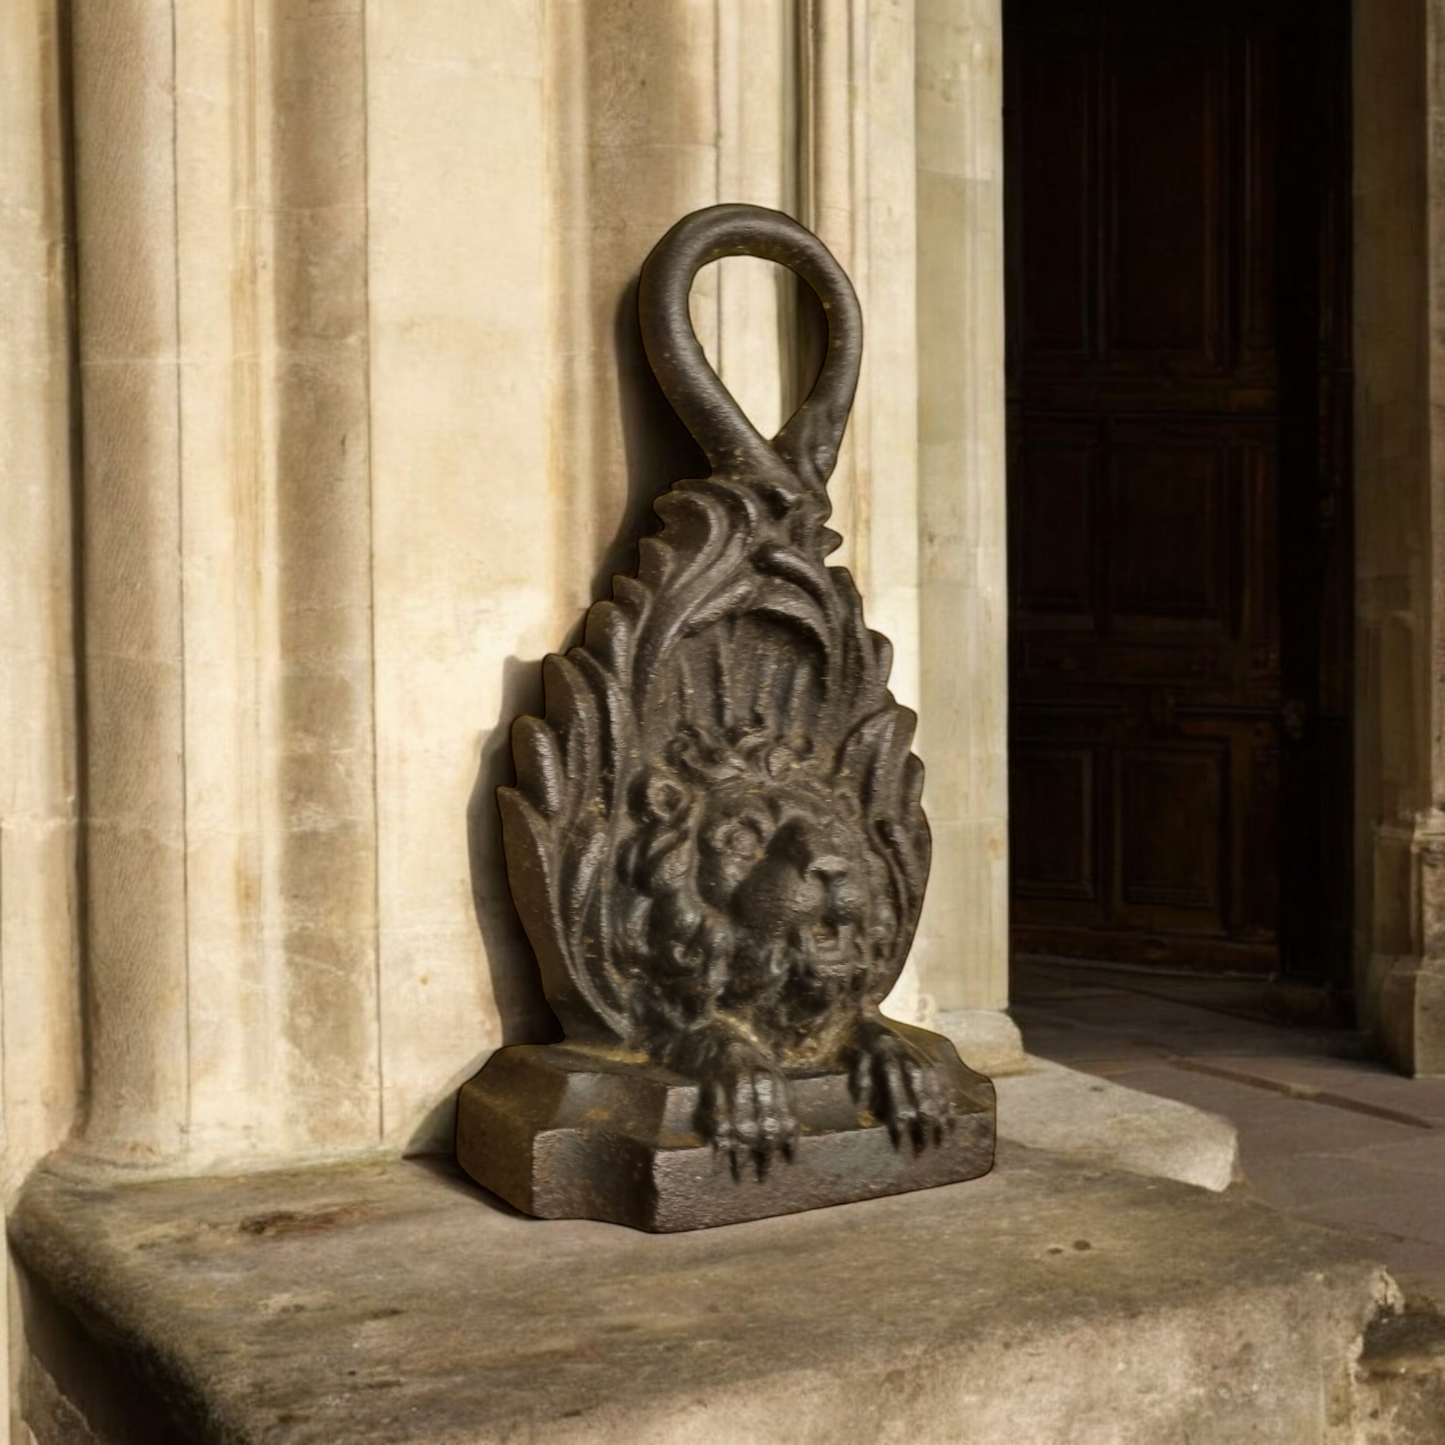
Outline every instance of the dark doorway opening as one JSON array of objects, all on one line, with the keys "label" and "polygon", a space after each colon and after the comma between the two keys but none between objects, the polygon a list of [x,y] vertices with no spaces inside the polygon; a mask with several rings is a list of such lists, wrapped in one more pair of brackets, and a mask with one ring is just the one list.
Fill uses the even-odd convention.
[{"label": "dark doorway opening", "polygon": [[1010,602],[1010,814],[1014,954],[1270,978],[1346,993],[1350,982],[1352,537],[1350,495],[1349,33],[1347,0],[1005,0]]}]

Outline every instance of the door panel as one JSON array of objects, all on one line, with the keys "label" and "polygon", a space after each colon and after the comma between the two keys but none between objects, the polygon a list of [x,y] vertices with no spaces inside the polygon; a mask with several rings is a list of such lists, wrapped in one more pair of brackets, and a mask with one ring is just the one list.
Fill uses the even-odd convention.
[{"label": "door panel", "polygon": [[1096,620],[1094,509],[1096,505],[1097,438],[1092,428],[1082,428],[1070,435],[1067,431],[1040,431],[1025,436],[1017,450],[1015,477],[1010,487],[1018,519],[1014,531],[1014,604],[1016,612],[1045,627],[1094,628]]},{"label": "door panel", "polygon": [[1029,194],[1049,198],[1049,224],[1035,226],[1018,238],[1024,267],[1033,280],[1020,316],[1028,355],[1081,359],[1092,349],[1095,265],[1094,201],[1091,193],[1094,113],[1092,56],[1079,54],[1075,36],[1056,37],[1044,32],[1031,48],[1028,66],[1019,69],[1019,84],[1026,90],[1019,116],[1023,134],[1018,163],[1028,169],[1021,186]]},{"label": "door panel", "polygon": [[1215,635],[1227,646],[1230,616],[1236,611],[1230,585],[1233,503],[1227,439],[1207,434],[1190,438],[1174,429],[1134,425],[1115,427],[1111,450],[1110,536],[1115,543],[1109,569],[1111,614],[1121,634],[1190,630]]},{"label": "door panel", "polygon": [[1192,370],[1217,371],[1224,366],[1224,310],[1228,294],[1225,266],[1229,219],[1224,200],[1230,138],[1227,111],[1230,40],[1225,27],[1206,23],[1174,29],[1104,33],[1102,40],[1109,160],[1103,168],[1105,225],[1113,264],[1106,293],[1107,355],[1114,363],[1153,365],[1165,357]]},{"label": "door panel", "polygon": [[1099,868],[1095,843],[1095,749],[1079,746],[1051,746],[1044,742],[1021,746],[1024,765],[1019,768],[1016,801],[1020,825],[1015,833],[1014,862],[1015,886],[1019,893],[1037,899],[1086,906],[1063,915],[1086,921],[1101,921]]},{"label": "door panel", "polygon": [[1224,876],[1228,758],[1225,744],[1181,744],[1134,746],[1120,751],[1118,774],[1119,911],[1122,920],[1140,925],[1173,923],[1214,932],[1224,932],[1227,891]]},{"label": "door panel", "polygon": [[[1347,888],[1348,847],[1320,790],[1345,788],[1339,614],[1348,615],[1348,573],[1340,564],[1340,406],[1347,404],[1339,155],[1322,153],[1344,103],[1343,0],[1006,0],[1011,666],[1011,831],[1016,947],[1029,951],[1208,967],[1323,970],[1320,930],[1298,919]],[[1291,830],[1290,867],[1281,868],[1281,827]],[[1329,111],[1316,126],[1302,122],[1301,106]],[[1308,439],[1334,438],[1328,464]],[[1312,520],[1329,511],[1328,536]]]}]

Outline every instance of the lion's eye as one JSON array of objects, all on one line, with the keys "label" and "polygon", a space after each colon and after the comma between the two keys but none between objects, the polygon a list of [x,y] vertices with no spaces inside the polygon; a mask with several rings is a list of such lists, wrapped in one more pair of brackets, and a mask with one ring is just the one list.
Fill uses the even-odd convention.
[{"label": "lion's eye", "polygon": [[753,819],[730,819],[710,831],[706,839],[709,849],[714,853],[740,859],[755,857],[762,850],[765,840],[765,830]]},{"label": "lion's eye", "polygon": [[744,856],[751,855],[757,851],[761,843],[760,835],[752,828],[746,825],[739,824],[732,826],[725,830],[722,841],[722,851]]},{"label": "lion's eye", "polygon": [[646,800],[653,817],[659,820],[671,819],[681,808],[686,800],[684,792],[675,779],[662,776],[649,779],[646,789]]}]

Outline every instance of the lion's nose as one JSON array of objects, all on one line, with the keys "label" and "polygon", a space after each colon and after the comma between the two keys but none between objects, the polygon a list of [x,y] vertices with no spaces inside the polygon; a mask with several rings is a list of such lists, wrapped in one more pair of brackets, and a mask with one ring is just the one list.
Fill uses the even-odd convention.
[{"label": "lion's nose", "polygon": [[847,876],[849,868],[847,860],[839,854],[823,852],[812,857],[806,871],[821,878],[828,885]]},{"label": "lion's nose", "polygon": [[782,831],[776,841],[803,877],[816,877],[825,885],[848,874],[849,865],[846,857],[837,845],[838,841],[827,828],[812,822],[796,820]]}]

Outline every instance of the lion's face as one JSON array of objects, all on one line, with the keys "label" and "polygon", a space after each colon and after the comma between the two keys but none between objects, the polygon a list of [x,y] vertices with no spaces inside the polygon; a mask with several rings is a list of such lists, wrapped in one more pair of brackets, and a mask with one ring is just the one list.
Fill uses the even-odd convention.
[{"label": "lion's face", "polygon": [[826,799],[813,790],[741,778],[710,790],[697,829],[698,891],[707,905],[730,920],[734,945],[723,1005],[775,999],[787,1022],[800,1025],[825,1012],[840,998],[861,993],[868,977],[872,914],[868,860],[860,820],[841,800]]},{"label": "lion's face", "polygon": [[795,1035],[812,1032],[830,1013],[857,1005],[881,967],[890,964],[897,941],[898,922],[888,867],[869,837],[858,796],[815,761],[783,747],[704,746],[690,736],[679,741],[672,760],[649,773],[637,795],[642,824],[627,875],[635,888],[626,933],[638,955],[684,1013],[707,1007],[745,1011]]}]

